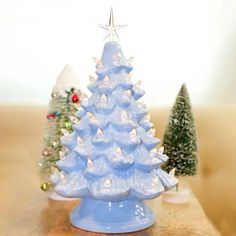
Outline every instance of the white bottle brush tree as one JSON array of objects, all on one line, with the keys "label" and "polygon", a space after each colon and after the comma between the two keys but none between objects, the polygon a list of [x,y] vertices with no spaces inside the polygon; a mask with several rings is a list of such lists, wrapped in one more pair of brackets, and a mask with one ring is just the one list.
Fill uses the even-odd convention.
[{"label": "white bottle brush tree", "polygon": [[41,186],[41,189],[45,191],[49,189],[59,181],[59,179],[63,177],[61,170],[56,166],[56,162],[61,159],[65,157],[69,150],[61,143],[60,139],[64,134],[68,134],[72,132],[72,128],[73,124],[78,123],[79,119],[76,115],[76,113],[80,107],[81,98],[85,97],[78,88],[78,80],[76,76],[69,65],[66,65],[58,77],[55,85],[52,92],[48,112],[46,117],[47,121],[43,143],[42,157],[39,163],[41,173],[43,177],[44,181]]},{"label": "white bottle brush tree", "polygon": [[[176,98],[175,104],[172,108],[168,124],[165,131],[163,140],[163,144],[165,151],[165,153],[169,158],[166,163],[163,164],[162,167],[165,171],[169,172],[175,168],[175,176],[194,176],[197,172],[197,141],[195,124],[190,101],[189,95],[186,88],[186,84],[183,84]],[[178,190],[178,184],[177,186],[176,190]]]}]

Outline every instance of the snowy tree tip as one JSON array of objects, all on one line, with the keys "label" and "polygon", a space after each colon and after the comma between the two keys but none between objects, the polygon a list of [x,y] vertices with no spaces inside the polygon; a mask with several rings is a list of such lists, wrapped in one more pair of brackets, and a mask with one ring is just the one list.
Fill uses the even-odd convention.
[{"label": "snowy tree tip", "polygon": [[64,96],[66,95],[66,91],[68,91],[72,89],[70,88],[80,89],[79,87],[79,83],[78,78],[69,64],[67,64],[60,73],[57,79],[56,83],[53,88],[53,91],[59,93],[59,95]]}]

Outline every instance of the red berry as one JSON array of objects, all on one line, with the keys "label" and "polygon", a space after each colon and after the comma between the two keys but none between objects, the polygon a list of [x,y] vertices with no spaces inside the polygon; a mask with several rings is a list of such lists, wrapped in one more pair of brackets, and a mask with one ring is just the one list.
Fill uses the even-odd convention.
[{"label": "red berry", "polygon": [[56,117],[55,114],[50,113],[46,116],[48,117],[46,118],[50,120],[55,118]]},{"label": "red berry", "polygon": [[73,103],[78,103],[79,101],[79,96],[75,94],[75,95],[72,96],[71,99]]}]

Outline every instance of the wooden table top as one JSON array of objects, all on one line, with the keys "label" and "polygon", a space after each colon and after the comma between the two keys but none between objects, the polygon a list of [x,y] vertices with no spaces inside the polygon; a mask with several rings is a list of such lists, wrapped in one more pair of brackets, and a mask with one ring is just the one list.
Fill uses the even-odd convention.
[{"label": "wooden table top", "polygon": [[[28,236],[32,235],[36,236],[40,236],[44,235],[49,236],[61,236],[65,235],[76,236],[104,236],[109,234],[87,232],[74,227],[69,222],[69,214],[74,207],[80,202],[78,201],[68,201],[66,202],[49,200],[44,192],[36,196],[25,206],[18,212],[13,214],[10,211],[9,214],[0,218],[0,235],[5,236],[17,235],[22,236]],[[167,236],[171,235],[184,236],[218,236],[219,234],[210,223],[196,198],[192,195],[189,203],[178,205],[163,202],[160,198],[148,202],[149,207],[156,213],[156,224],[150,228],[137,232],[125,234],[111,234],[114,235],[123,235],[127,236],[131,235],[144,236],[151,236],[155,235],[160,236]]]}]

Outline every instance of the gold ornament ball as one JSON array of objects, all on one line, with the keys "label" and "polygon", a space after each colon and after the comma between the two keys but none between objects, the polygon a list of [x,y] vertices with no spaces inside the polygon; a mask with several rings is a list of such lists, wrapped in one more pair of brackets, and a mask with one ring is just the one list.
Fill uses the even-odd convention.
[{"label": "gold ornament ball", "polygon": [[52,98],[56,98],[58,95],[56,92],[52,92],[51,95]]},{"label": "gold ornament ball", "polygon": [[46,182],[44,183],[40,186],[41,190],[46,191],[49,189],[50,185],[50,183]]},{"label": "gold ornament ball", "polygon": [[46,149],[45,148],[42,152],[43,157],[44,156],[48,156],[49,155],[49,151]]}]

